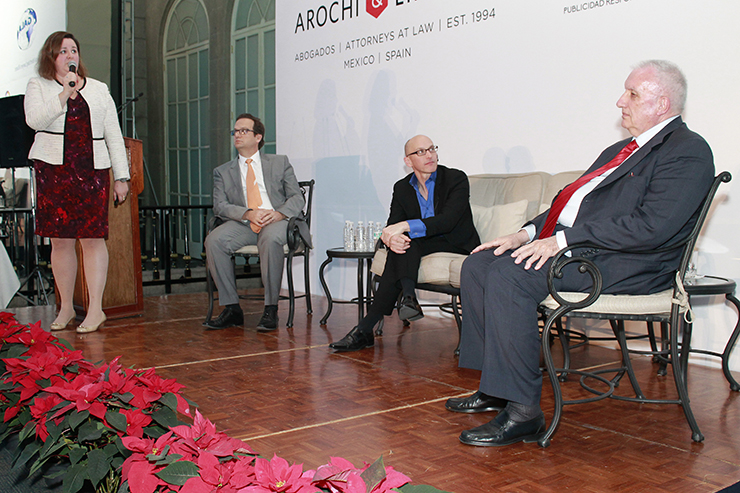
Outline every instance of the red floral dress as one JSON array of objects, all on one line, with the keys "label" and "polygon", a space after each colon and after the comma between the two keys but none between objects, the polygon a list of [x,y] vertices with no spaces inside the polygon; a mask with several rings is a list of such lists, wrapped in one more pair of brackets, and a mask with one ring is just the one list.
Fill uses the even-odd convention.
[{"label": "red floral dress", "polygon": [[67,102],[67,108],[64,141],[64,157],[62,165],[51,165],[39,160],[35,161],[37,192],[36,234],[43,237],[66,238],[108,238],[108,208],[110,181],[108,169],[94,170],[93,159],[93,140],[89,107],[79,92],[75,99],[70,98]]}]

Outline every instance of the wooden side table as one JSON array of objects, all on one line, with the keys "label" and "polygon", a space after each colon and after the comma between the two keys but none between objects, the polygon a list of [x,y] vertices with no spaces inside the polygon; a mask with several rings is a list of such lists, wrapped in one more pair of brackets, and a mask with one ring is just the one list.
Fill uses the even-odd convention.
[{"label": "wooden side table", "polygon": [[[326,250],[327,258],[320,267],[319,274],[320,281],[328,300],[328,306],[326,314],[320,321],[320,325],[325,325],[332,311],[334,303],[324,277],[324,271],[327,265],[332,262],[335,258],[346,259],[358,259],[357,275],[358,297],[349,301],[336,301],[336,303],[357,303],[358,307],[358,323],[364,317],[365,311],[365,306],[369,309],[372,299],[371,281],[372,275],[370,270],[375,251],[346,251],[341,247]],[[364,281],[366,271],[367,277],[367,282]]]}]

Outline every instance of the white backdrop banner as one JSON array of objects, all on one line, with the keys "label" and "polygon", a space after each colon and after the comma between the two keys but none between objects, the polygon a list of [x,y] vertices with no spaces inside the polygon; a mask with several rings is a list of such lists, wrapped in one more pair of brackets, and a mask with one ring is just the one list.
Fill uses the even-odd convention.
[{"label": "white backdrop banner", "polygon": [[37,75],[36,67],[39,51],[47,37],[53,32],[66,29],[66,0],[3,0],[3,13],[0,17],[0,38],[4,47],[4,68],[0,73],[0,91],[1,97],[24,94],[28,80]]},{"label": "white backdrop banner", "polygon": [[[737,116],[740,111],[740,32],[735,25],[740,16],[740,3],[720,0],[518,0],[302,0],[298,2],[277,2],[277,140],[280,153],[288,154],[300,179],[317,178],[313,225],[316,249],[314,262],[324,261],[324,249],[341,245],[344,220],[386,220],[393,183],[408,172],[402,161],[404,141],[420,132],[429,135],[440,148],[440,162],[468,173],[517,173],[538,170],[552,172],[587,168],[604,148],[628,135],[620,126],[621,114],[616,104],[632,66],[644,59],[670,59],[683,69],[689,82],[688,102],[684,117],[690,127],[704,136],[713,148],[718,172],[726,168],[740,178]],[[701,243],[697,261],[699,272],[740,279],[739,218],[731,199],[734,182],[723,186]],[[338,263],[326,276],[335,296],[345,298],[357,295],[354,265]],[[730,334],[734,312],[718,301],[698,309],[699,317],[717,327],[716,341]]]}]

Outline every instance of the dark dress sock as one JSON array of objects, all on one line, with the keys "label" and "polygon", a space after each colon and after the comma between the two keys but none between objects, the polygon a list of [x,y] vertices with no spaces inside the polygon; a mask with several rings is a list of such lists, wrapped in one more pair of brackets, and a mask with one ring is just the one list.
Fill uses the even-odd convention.
[{"label": "dark dress sock", "polygon": [[374,313],[370,310],[367,315],[358,323],[358,328],[361,332],[365,333],[370,334],[375,326],[383,317],[383,313]]},{"label": "dark dress sock", "polygon": [[529,406],[511,401],[509,401],[505,409],[508,413],[512,421],[519,423],[528,421],[532,419],[536,418],[542,414],[542,411],[539,405]]}]

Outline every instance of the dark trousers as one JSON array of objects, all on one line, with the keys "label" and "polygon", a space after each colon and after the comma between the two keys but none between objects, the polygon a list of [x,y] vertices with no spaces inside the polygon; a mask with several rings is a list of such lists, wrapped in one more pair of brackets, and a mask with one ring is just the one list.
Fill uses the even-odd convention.
[{"label": "dark trousers", "polygon": [[[539,270],[524,270],[524,263],[515,264],[510,251],[496,257],[491,250],[485,250],[469,256],[463,264],[461,275],[461,295],[463,318],[459,366],[482,371],[479,390],[486,394],[528,405],[538,405],[541,397],[542,375],[539,368],[540,344],[537,307],[549,294],[547,287],[547,275],[552,259]],[[562,280],[556,283],[556,288],[577,291],[586,289],[590,283],[589,277],[566,272]]]},{"label": "dark trousers", "polygon": [[397,254],[388,250],[385,266],[374,300],[367,314],[391,315],[401,291],[399,279],[408,278],[416,282],[421,258],[426,255],[437,252],[447,252],[463,254],[470,253],[452,244],[441,236],[414,238],[405,253]]}]

